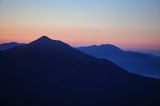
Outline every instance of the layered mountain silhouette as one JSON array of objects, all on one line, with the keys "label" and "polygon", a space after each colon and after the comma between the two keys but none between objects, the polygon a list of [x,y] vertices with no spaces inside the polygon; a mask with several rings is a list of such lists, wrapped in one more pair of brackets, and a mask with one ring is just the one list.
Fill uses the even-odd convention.
[{"label": "layered mountain silhouette", "polygon": [[0,51],[3,51],[11,48],[16,46],[23,45],[25,44],[23,43],[11,42],[10,43],[6,43],[0,44]]},{"label": "layered mountain silhouette", "polygon": [[160,100],[159,102],[160,94],[160,80],[145,77],[134,74],[129,73],[125,70],[119,67],[113,63],[107,60],[101,59],[96,58],[79,51],[73,48],[67,44],[57,40],[53,40],[45,36],[43,36],[38,39],[28,44],[24,45],[17,46],[4,51],[0,51],[0,65],[1,85],[0,89],[1,95],[1,105],[22,106],[87,106],[107,106],[105,105],[114,106],[118,105],[123,106],[156,106],[160,105]]},{"label": "layered mountain silhouette", "polygon": [[158,78],[160,79],[160,58],[159,56],[155,56],[150,54],[146,54],[137,52],[128,51],[124,51],[121,49],[113,45],[109,44],[104,44],[102,45],[96,46],[96,45],[85,47],[79,47],[78,50],[79,50],[90,55],[94,56],[98,58],[102,58],[107,59],[113,62],[123,68],[129,71],[130,72],[142,75],[151,77]]}]

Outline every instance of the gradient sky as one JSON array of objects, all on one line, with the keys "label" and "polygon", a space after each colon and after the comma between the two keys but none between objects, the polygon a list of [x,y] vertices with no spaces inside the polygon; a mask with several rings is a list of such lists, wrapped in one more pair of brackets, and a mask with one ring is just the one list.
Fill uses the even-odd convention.
[{"label": "gradient sky", "polygon": [[160,0],[0,0],[0,43],[13,41],[22,42],[29,42],[43,35],[47,35],[52,38],[61,40],[66,42],[74,46],[88,45],[95,44],[107,43],[111,43],[123,48],[146,49],[160,50]]}]

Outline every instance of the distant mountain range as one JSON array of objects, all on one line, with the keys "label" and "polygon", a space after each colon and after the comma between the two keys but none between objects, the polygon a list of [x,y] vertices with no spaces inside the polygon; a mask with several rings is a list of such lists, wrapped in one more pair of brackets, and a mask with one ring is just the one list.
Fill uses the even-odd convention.
[{"label": "distant mountain range", "polygon": [[10,43],[6,43],[0,44],[0,51],[3,51],[11,48],[16,46],[23,45],[25,44],[23,43],[11,42]]},{"label": "distant mountain range", "polygon": [[158,78],[160,79],[160,58],[159,56],[155,56],[150,54],[138,53],[140,52],[125,51],[113,45],[109,44],[105,44],[101,45],[98,46],[96,45],[86,47],[82,47],[76,48],[79,50],[83,52],[98,58],[102,58],[107,59],[113,62],[119,66],[127,70],[132,73],[136,73],[137,74],[151,77]]},{"label": "distant mountain range", "polygon": [[0,94],[1,106],[7,106],[5,105],[14,106],[118,106],[159,106],[160,104],[159,97],[160,99],[160,80],[151,78],[149,78],[130,73],[111,62],[106,59],[99,59],[86,54],[76,49],[61,41],[51,39],[45,36],[43,36],[38,39],[28,44],[16,46],[6,50],[0,52],[0,69],[1,81]]}]

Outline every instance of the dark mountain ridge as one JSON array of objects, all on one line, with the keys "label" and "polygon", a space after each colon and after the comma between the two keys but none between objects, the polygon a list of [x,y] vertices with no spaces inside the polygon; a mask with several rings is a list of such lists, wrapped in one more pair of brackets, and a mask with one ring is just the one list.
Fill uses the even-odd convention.
[{"label": "dark mountain ridge", "polygon": [[160,80],[144,77],[129,73],[125,70],[117,66],[108,60],[98,59],[81,52],[60,41],[48,39],[45,35],[37,40],[25,45],[17,46],[2,52],[0,52],[0,64],[1,85],[1,105],[32,106],[38,105],[43,106],[49,105],[64,106],[68,105],[79,106],[89,106],[87,105],[98,106],[96,105],[104,106],[108,105],[113,106],[118,105],[129,106],[127,105],[133,106],[137,105],[146,106],[151,106],[155,105],[160,104],[159,100],[160,88]]},{"label": "dark mountain ridge", "polygon": [[3,51],[11,48],[16,46],[23,45],[25,44],[23,43],[11,42],[10,43],[6,43],[0,44],[0,51]]}]

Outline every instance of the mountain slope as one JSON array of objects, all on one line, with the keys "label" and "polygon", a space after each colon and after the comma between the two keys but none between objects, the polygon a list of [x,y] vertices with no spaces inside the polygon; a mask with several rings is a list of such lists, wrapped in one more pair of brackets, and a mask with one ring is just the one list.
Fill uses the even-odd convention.
[{"label": "mountain slope", "polygon": [[0,44],[0,51],[3,51],[11,48],[16,46],[23,45],[25,45],[23,43],[11,42],[10,43],[6,43]]},{"label": "mountain slope", "polygon": [[104,58],[109,60],[113,62],[121,67],[122,67],[130,72],[142,75],[156,78],[160,78],[160,58],[157,56],[135,52],[128,51],[124,51],[119,48],[112,45],[107,45],[108,44],[104,45],[96,46],[82,47],[78,48],[78,50],[79,50],[90,55],[94,56],[98,58]]},{"label": "mountain slope", "polygon": [[46,106],[61,105],[86,106],[90,105],[95,106],[99,105],[104,106],[108,105],[112,106],[119,105],[131,105],[152,106],[160,103],[159,101],[160,87],[160,80],[153,79],[131,74],[117,66],[108,60],[104,60],[98,59],[88,55],[81,52],[60,41],[48,39],[45,35],[37,40],[25,45],[15,47],[5,51],[0,52],[0,61],[1,88],[1,100],[3,105],[36,106],[34,105]]}]

